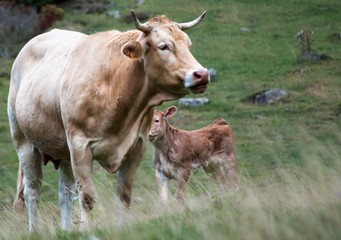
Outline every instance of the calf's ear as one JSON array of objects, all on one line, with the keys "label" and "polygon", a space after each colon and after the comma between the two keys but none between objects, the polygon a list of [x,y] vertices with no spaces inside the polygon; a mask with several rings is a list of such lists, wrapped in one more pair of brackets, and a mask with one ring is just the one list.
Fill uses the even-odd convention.
[{"label": "calf's ear", "polygon": [[165,115],[166,118],[170,118],[174,116],[177,110],[178,109],[174,106],[169,107],[167,110],[166,110],[164,115]]},{"label": "calf's ear", "polygon": [[122,49],[122,53],[130,58],[134,60],[139,59],[142,55],[142,47],[140,42],[135,41],[135,42],[125,44]]}]

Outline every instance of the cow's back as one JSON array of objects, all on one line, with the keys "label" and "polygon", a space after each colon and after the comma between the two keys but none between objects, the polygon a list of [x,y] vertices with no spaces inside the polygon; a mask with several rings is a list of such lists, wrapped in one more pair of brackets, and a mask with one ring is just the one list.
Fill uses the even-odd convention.
[{"label": "cow's back", "polygon": [[58,69],[66,63],[65,60],[68,56],[68,53],[87,35],[77,32],[55,29],[52,31],[39,35],[28,42],[19,53],[13,65],[12,69],[11,86],[15,86],[17,92],[24,81],[29,81],[42,83],[47,82],[52,83],[55,78],[60,78],[58,72],[55,72],[55,74],[46,76],[44,73],[50,73],[52,69]]},{"label": "cow's back", "polygon": [[[60,102],[59,104],[60,89],[63,79],[65,71],[68,65],[68,60],[73,48],[79,44],[86,35],[75,32],[55,29],[47,33],[38,36],[29,41],[19,53],[14,63],[12,68],[9,98],[9,112],[12,112],[15,116],[21,132],[35,143],[39,149],[56,158],[66,158],[68,154],[64,127],[62,123],[62,118],[60,112]],[[52,149],[44,149],[49,147],[50,145]]]}]

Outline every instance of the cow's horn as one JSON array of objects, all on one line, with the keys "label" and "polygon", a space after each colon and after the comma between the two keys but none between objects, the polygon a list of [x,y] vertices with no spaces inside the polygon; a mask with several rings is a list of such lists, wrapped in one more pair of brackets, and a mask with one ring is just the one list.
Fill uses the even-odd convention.
[{"label": "cow's horn", "polygon": [[204,17],[206,13],[206,11],[204,11],[199,17],[192,21],[184,23],[178,23],[179,28],[182,30],[186,30],[191,28],[195,26],[201,22]]},{"label": "cow's horn", "polygon": [[150,32],[152,28],[147,24],[142,24],[137,17],[134,12],[134,10],[131,10],[131,11],[133,18],[136,28],[137,29],[145,33],[146,33]]}]

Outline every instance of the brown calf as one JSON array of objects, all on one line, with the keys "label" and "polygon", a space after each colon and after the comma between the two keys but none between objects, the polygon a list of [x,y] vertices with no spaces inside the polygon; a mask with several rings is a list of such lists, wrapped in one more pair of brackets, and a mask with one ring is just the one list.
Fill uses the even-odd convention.
[{"label": "brown calf", "polygon": [[216,181],[220,183],[226,188],[230,188],[237,189],[239,180],[236,171],[236,159],[234,149],[234,140],[232,130],[223,118],[216,119],[214,122],[207,126],[194,131],[188,131],[174,128],[169,123],[167,119],[175,115],[176,107],[172,106],[163,112],[155,110],[149,135],[149,140],[154,146],[154,163],[156,170],[156,178],[159,189],[159,193],[160,201],[164,204],[167,202],[168,194],[167,184],[169,179],[175,179],[177,183],[176,199],[182,203],[184,200],[184,195],[191,171],[196,168],[202,167],[206,173],[212,173]]}]

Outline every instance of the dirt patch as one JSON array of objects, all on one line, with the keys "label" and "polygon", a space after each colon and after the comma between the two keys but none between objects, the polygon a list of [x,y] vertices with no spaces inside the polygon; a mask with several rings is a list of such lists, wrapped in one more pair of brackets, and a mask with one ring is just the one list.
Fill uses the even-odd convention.
[{"label": "dirt patch", "polygon": [[318,97],[324,99],[329,99],[331,98],[331,94],[333,94],[331,90],[325,85],[321,84],[314,84],[310,86],[309,86],[304,92],[312,96]]}]

